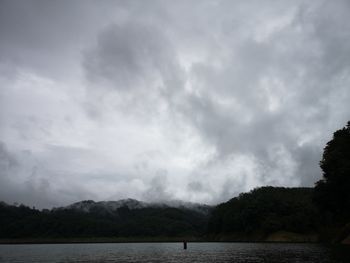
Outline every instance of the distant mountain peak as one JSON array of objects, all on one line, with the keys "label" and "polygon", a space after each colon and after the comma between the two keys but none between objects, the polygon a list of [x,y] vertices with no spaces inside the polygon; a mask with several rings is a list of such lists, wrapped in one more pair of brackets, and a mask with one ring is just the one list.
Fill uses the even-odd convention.
[{"label": "distant mountain peak", "polygon": [[123,199],[116,201],[102,201],[96,202],[92,200],[85,200],[78,202],[72,204],[65,207],[61,207],[60,209],[70,209],[82,211],[86,212],[90,212],[92,208],[102,208],[108,211],[114,211],[122,207],[127,207],[130,209],[137,209],[147,207],[146,203],[133,199],[129,198],[127,199]]},{"label": "distant mountain peak", "polygon": [[115,201],[100,201],[96,202],[92,200],[85,200],[78,202],[72,204],[64,207],[56,208],[59,209],[63,209],[76,210],[86,212],[90,212],[94,209],[103,209],[110,212],[113,212],[122,207],[127,207],[132,210],[135,209],[139,209],[153,207],[157,208],[164,207],[169,207],[173,208],[193,210],[201,213],[206,214],[210,211],[211,207],[207,205],[182,201],[178,200],[174,200],[161,202],[149,202],[151,203],[135,200],[137,199],[127,198],[128,199],[123,199]]}]

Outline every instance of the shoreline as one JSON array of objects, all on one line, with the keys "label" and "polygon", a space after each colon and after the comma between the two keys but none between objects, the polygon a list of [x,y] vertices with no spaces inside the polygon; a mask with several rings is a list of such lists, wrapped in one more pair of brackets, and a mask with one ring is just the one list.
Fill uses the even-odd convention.
[{"label": "shoreline", "polygon": [[0,239],[0,245],[13,245],[36,244],[104,244],[111,243],[109,244],[118,243],[182,243],[185,241],[188,243],[250,243],[281,244],[293,243],[298,244],[324,244],[323,242],[307,241],[292,241],[278,240],[274,241],[254,240],[224,240],[202,239],[185,239],[157,238],[132,239],[124,238],[65,238],[51,239],[38,238],[28,239],[20,238],[18,239]]},{"label": "shoreline", "polygon": [[77,244],[108,243],[179,243],[184,241],[189,242],[207,242],[202,239],[186,238],[102,238],[104,237],[99,238],[95,237],[96,238],[90,237],[92,238],[12,238],[0,239],[0,244],[4,245],[5,244]]}]

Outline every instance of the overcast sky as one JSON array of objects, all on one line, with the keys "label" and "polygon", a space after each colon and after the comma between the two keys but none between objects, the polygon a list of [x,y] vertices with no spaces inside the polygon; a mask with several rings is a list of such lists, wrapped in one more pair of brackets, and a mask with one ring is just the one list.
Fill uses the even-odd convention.
[{"label": "overcast sky", "polygon": [[312,186],[322,175],[318,165],[324,147],[334,131],[344,126],[350,117],[350,0],[322,1],[260,1],[165,1],[32,1],[0,0],[0,200],[10,203],[16,202],[43,208],[68,204],[85,199],[102,200],[115,200],[127,198],[149,201],[177,199],[212,204],[227,200],[241,193],[263,185],[286,186]]}]

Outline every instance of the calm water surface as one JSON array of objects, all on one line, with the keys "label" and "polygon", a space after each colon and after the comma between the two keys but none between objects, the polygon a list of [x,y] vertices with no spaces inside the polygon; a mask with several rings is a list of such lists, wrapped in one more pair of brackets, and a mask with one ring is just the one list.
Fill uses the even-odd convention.
[{"label": "calm water surface", "polygon": [[269,243],[265,244],[261,243],[188,243],[188,249],[184,251],[181,243],[119,243],[117,244],[55,244],[33,245],[0,245],[0,262],[33,262],[37,263],[66,262],[177,262],[181,263],[192,262],[199,262],[203,263],[208,262],[267,262],[271,263],[298,262],[327,263],[350,262],[350,252],[348,247],[330,247],[314,244],[275,244]]}]

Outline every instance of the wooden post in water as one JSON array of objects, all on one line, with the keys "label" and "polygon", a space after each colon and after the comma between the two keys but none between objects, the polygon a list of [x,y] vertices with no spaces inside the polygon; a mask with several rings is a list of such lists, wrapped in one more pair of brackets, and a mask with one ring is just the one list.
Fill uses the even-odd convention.
[{"label": "wooden post in water", "polygon": [[185,241],[183,241],[183,249],[185,249],[186,251],[187,247],[187,242]]}]

